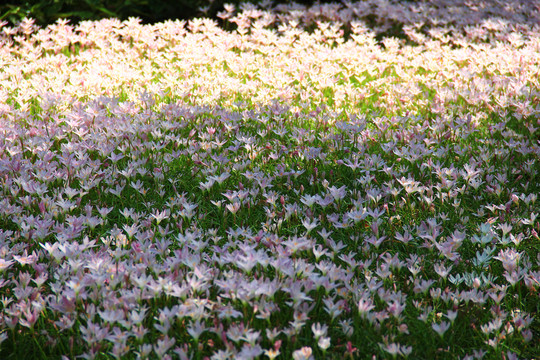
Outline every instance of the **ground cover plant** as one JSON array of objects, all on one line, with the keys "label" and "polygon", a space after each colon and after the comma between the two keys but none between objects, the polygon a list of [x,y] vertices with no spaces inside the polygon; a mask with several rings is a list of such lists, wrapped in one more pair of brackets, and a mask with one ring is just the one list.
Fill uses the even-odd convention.
[{"label": "ground cover plant", "polygon": [[229,26],[225,29],[209,18],[141,25],[137,19],[88,21],[72,25],[63,20],[41,29],[27,19],[15,27],[0,28],[0,358],[102,359],[324,359],[329,358],[494,359],[539,358],[539,200],[540,110],[539,99],[540,31],[536,3],[483,2],[484,6],[441,1],[396,4],[382,0],[308,7],[292,4],[275,8],[226,6],[220,16]]}]

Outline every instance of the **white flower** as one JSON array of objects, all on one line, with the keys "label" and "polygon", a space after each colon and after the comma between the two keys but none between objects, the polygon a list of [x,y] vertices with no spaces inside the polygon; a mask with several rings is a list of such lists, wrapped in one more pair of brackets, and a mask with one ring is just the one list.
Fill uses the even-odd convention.
[{"label": "white flower", "polygon": [[313,323],[311,327],[312,330],[316,339],[318,339],[323,336],[326,336],[328,328],[328,326],[326,325],[322,325],[319,323]]},{"label": "white flower", "polygon": [[293,359],[296,360],[312,360],[314,359],[312,355],[312,348],[310,347],[303,347],[299,350],[297,350],[293,352]]},{"label": "white flower", "polygon": [[306,229],[308,234],[310,232],[318,226],[319,222],[320,221],[316,218],[315,218],[311,221],[308,220],[310,219],[303,219],[302,222],[303,225]]},{"label": "white flower", "polygon": [[328,337],[321,337],[320,339],[319,337],[318,344],[319,348],[324,351],[330,346],[330,338]]}]

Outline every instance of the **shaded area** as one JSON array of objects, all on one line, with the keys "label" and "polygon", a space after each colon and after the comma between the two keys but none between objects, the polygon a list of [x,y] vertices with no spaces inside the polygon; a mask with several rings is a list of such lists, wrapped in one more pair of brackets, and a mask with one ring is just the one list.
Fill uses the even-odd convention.
[{"label": "shaded area", "polygon": [[[200,16],[215,18],[218,12],[222,10],[225,3],[237,5],[245,1],[235,0],[218,0],[214,1],[192,0],[158,0],[154,1],[142,0],[84,0],[80,1],[66,0],[32,0],[34,1],[14,2],[0,5],[0,20],[4,20],[13,25],[18,23],[25,17],[30,17],[36,19],[36,23],[42,26],[51,24],[62,18],[69,18],[73,23],[85,20],[97,20],[112,17],[125,20],[131,17],[138,17],[145,23],[153,23],[160,22],[170,19],[188,19]],[[254,1],[249,2],[263,5],[268,2]],[[302,4],[312,4],[313,1],[303,0]],[[271,4],[285,3],[287,1],[272,1]],[[322,4],[330,1],[321,1]]]},{"label": "shaded area", "polygon": [[347,24],[353,19],[360,19],[370,25],[385,24],[385,34],[400,37],[404,35],[402,28],[408,25],[435,27],[442,25],[461,27],[489,22],[494,28],[501,25],[514,26],[527,24],[532,25],[540,23],[540,0],[514,0],[510,1],[494,0],[475,1],[457,0],[419,0],[401,1],[391,0],[343,1],[339,2],[304,0],[293,2],[282,0],[273,1],[269,0],[260,1],[224,0],[207,1],[199,0],[157,0],[153,1],[143,0],[84,0],[80,1],[66,0],[34,0],[0,5],[0,22],[5,21],[10,25],[18,24],[24,17],[35,19],[37,25],[45,26],[53,23],[62,18],[67,18],[72,23],[88,20],[96,20],[113,17],[122,20],[137,16],[144,23],[154,23],[172,19],[188,20],[197,17],[205,17],[215,19],[224,24],[222,16],[225,4],[233,5],[239,10],[243,8],[253,8],[272,11],[281,19],[292,17],[310,21],[314,17],[322,21],[337,21]]}]

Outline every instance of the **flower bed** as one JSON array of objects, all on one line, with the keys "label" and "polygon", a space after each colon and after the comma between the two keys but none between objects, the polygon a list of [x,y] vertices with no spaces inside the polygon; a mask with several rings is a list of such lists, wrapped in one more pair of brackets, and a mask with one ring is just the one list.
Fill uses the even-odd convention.
[{"label": "flower bed", "polygon": [[[302,8],[295,5],[268,10],[245,5],[241,10],[229,7],[219,16],[227,21],[228,31],[207,18],[142,25],[136,18],[123,22],[113,19],[69,25],[65,20],[40,30],[28,19],[15,28],[0,27],[0,352],[2,358],[98,358],[260,359],[387,358],[533,358],[539,354],[539,246],[540,136],[538,10],[516,7],[484,12],[464,5],[451,11],[436,2],[401,5],[372,1],[363,3]],[[401,37],[387,36],[398,20],[382,15],[402,13]]]}]

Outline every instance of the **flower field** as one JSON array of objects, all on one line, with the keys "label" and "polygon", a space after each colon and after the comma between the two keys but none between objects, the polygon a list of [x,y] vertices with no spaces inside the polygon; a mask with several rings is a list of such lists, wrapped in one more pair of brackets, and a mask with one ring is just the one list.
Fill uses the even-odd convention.
[{"label": "flower field", "polygon": [[197,19],[142,25],[138,19],[85,21],[75,25],[63,20],[41,29],[28,18],[15,27],[0,26],[0,358],[5,359],[450,359],[540,359],[540,199],[540,3],[536,1],[451,1],[401,2],[370,0],[306,7],[298,4],[225,6],[217,20]]}]

